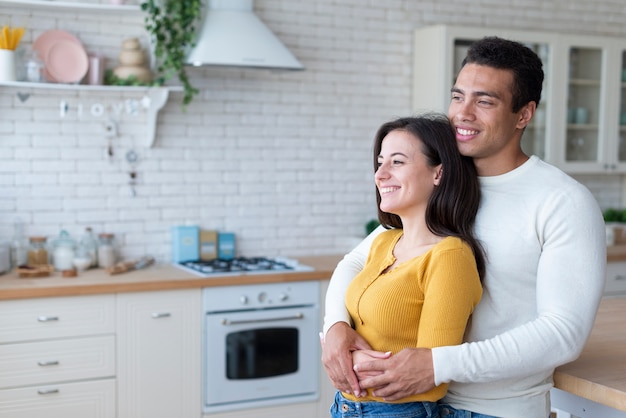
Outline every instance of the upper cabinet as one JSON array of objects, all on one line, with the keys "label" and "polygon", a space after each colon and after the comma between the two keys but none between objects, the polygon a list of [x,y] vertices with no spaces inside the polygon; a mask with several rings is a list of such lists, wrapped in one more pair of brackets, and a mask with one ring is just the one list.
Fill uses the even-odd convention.
[{"label": "upper cabinet", "polygon": [[578,36],[541,32],[516,31],[501,29],[437,26],[415,30],[415,41],[413,106],[416,111],[434,110],[447,112],[450,96],[450,91],[468,47],[472,42],[485,36],[497,36],[518,41],[527,45],[537,53],[544,65],[545,78],[540,106],[522,138],[522,147],[527,154],[534,154],[572,174],[589,173],[626,173],[626,145],[624,141],[626,130],[626,41],[606,37]]}]

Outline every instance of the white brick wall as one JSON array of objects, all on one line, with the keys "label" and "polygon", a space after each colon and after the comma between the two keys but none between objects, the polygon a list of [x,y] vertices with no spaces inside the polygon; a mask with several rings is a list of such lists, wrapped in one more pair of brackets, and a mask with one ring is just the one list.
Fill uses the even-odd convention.
[{"label": "white brick wall", "polygon": [[[239,252],[248,255],[293,255],[346,252],[375,213],[370,148],[375,129],[386,120],[411,113],[411,41],[413,28],[436,23],[503,26],[526,29],[613,35],[625,35],[626,3],[614,1],[466,0],[393,0],[384,2],[359,0],[255,0],[255,10],[305,65],[303,73],[229,68],[189,68],[193,84],[202,91],[184,113],[180,108],[181,93],[174,93],[160,114],[155,147],[142,147],[146,115],[115,114],[128,102],[142,99],[139,93],[86,92],[35,90],[24,104],[17,97],[18,88],[2,88],[0,111],[0,240],[10,240],[14,218],[25,220],[27,235],[57,235],[61,227],[78,237],[85,226],[115,233],[125,258],[151,253],[163,262],[169,259],[169,227],[186,222],[237,233]],[[100,51],[109,58],[108,67],[114,66],[122,39],[142,35],[142,15],[91,14],[87,12],[17,12],[8,6],[0,6],[0,21],[29,27],[22,44],[29,45],[45,29],[60,28],[77,34],[90,52]],[[581,176],[604,207],[621,203],[622,184],[619,176]],[[131,197],[125,153],[133,148],[138,153],[136,197]],[[119,137],[113,140],[114,157],[107,157],[104,124],[110,117],[119,119]],[[100,103],[107,109],[103,117],[91,116],[91,108]],[[60,100],[68,102],[69,112],[63,119],[59,114]]]}]

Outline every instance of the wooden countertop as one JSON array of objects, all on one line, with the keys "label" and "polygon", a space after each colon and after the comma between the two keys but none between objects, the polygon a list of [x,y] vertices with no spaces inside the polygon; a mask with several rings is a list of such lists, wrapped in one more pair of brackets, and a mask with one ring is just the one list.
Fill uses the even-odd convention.
[{"label": "wooden countertop", "polygon": [[19,278],[14,271],[0,276],[0,300],[63,296],[166,290],[189,288],[280,282],[318,280],[328,280],[342,256],[336,255],[328,256],[302,257],[298,258],[301,264],[313,267],[315,271],[297,272],[289,272],[255,275],[231,276],[218,276],[207,278],[199,277],[168,264],[153,265],[147,268],[116,275],[110,275],[102,269],[93,269],[82,272],[75,278],[63,278],[59,272],[53,273],[50,277],[40,278]]},{"label": "wooden countertop", "polygon": [[592,333],[580,357],[576,361],[557,368],[554,374],[555,386],[562,390],[613,408],[622,411],[626,411],[626,297],[616,298],[603,298]]},{"label": "wooden countertop", "polygon": [[607,262],[616,261],[626,261],[626,244],[621,244],[609,246],[607,248]]}]

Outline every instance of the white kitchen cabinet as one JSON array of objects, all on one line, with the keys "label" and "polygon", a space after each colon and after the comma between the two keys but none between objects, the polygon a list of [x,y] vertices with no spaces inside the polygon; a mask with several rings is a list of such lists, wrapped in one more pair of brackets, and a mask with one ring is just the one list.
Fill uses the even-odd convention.
[{"label": "white kitchen cabinet", "polygon": [[115,394],[115,295],[97,295],[95,296],[64,297],[3,301],[0,305],[0,416],[4,418],[47,418],[54,417],[115,418]]},{"label": "white kitchen cabinet", "polygon": [[117,294],[117,307],[118,321],[117,325],[118,387],[118,418],[199,418],[201,414],[201,319],[201,289],[188,289],[184,290],[131,293]]},{"label": "white kitchen cabinet", "polygon": [[0,417],[6,418],[115,418],[115,379],[105,379],[84,382],[64,383],[51,385],[0,390]]},{"label": "white kitchen cabinet", "polygon": [[626,295],[626,261],[621,261],[617,262],[608,262],[606,270],[605,296]]},{"label": "white kitchen cabinet", "polygon": [[626,66],[626,41],[617,38],[594,36],[576,36],[557,33],[438,25],[415,30],[414,44],[414,66],[413,105],[415,111],[433,110],[447,112],[450,98],[450,91],[462,60],[470,43],[485,36],[497,36],[518,41],[531,47],[540,57],[544,64],[545,79],[540,106],[522,138],[522,147],[526,153],[536,155],[570,173],[626,173],[626,145],[623,138],[626,133],[626,85],[622,78],[623,70]]}]

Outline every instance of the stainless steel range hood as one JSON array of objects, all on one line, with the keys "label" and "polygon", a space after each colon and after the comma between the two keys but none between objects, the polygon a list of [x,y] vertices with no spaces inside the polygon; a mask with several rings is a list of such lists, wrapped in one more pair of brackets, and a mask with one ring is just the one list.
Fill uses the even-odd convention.
[{"label": "stainless steel range hood", "polygon": [[196,66],[211,65],[234,66],[302,70],[303,66],[272,32],[266,27],[254,13],[252,0],[207,0],[203,23],[199,31],[196,46],[191,50],[186,59],[187,63]]}]

